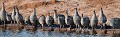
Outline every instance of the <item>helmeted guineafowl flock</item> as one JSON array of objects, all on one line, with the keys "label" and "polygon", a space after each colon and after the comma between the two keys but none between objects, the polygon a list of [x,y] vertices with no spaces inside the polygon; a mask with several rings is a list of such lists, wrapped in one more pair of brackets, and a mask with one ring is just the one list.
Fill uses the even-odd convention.
[{"label": "helmeted guineafowl flock", "polygon": [[[98,18],[95,11],[93,11],[93,15],[90,19],[88,16],[84,16],[83,13],[81,18],[80,13],[78,10],[78,8],[75,8],[76,11],[75,11],[73,16],[71,16],[67,13],[69,13],[69,9],[63,10],[65,11],[65,15],[61,14],[58,14],[56,9],[52,10],[54,11],[54,16],[51,16],[51,15],[50,11],[47,11],[47,16],[46,16],[43,14],[39,16],[39,17],[38,19],[36,14],[37,14],[36,8],[34,8],[31,14],[31,15],[28,16],[24,19],[21,13],[20,12],[18,7],[16,6],[13,7],[13,10],[11,14],[7,14],[7,11],[6,13],[4,2],[2,2],[2,6],[0,12],[0,21],[1,23],[0,24],[4,25],[7,23],[4,23],[9,21],[11,24],[24,25],[24,24],[27,25],[31,25],[37,27],[37,20],[39,24],[43,27],[46,25],[50,26],[55,25],[59,25],[60,28],[68,27],[69,28],[86,28],[84,27],[89,28],[95,29],[98,25],[99,26],[100,24],[101,27],[99,28],[105,28],[106,24],[107,18],[103,12],[103,9],[102,8],[100,9],[101,11],[99,15],[99,16]],[[120,19],[118,18],[112,18],[109,22],[111,23],[109,25],[114,28],[115,27],[119,27],[120,21]]]}]

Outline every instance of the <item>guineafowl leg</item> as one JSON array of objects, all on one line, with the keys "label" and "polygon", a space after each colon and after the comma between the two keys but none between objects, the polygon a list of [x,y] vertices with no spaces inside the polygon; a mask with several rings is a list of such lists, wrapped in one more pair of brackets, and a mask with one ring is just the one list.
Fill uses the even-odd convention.
[{"label": "guineafowl leg", "polygon": [[19,25],[18,21],[17,24],[18,25]]},{"label": "guineafowl leg", "polygon": [[1,22],[1,26],[3,24],[2,20]]},{"label": "guineafowl leg", "polygon": [[80,25],[77,25],[78,28],[80,28]]},{"label": "guineafowl leg", "polygon": [[64,24],[63,27],[64,29]]},{"label": "guineafowl leg", "polygon": [[43,23],[42,25],[42,29],[44,27]]},{"label": "guineafowl leg", "polygon": [[93,27],[92,28],[93,30]]},{"label": "guineafowl leg", "polygon": [[70,27],[68,28],[71,28],[71,24]]},{"label": "guineafowl leg", "polygon": [[92,29],[93,31],[93,26]]},{"label": "guineafowl leg", "polygon": [[77,28],[80,28],[80,25],[78,23]]},{"label": "guineafowl leg", "polygon": [[76,27],[77,29],[77,24]]},{"label": "guineafowl leg", "polygon": [[87,30],[89,30],[88,27],[87,25]]},{"label": "guineafowl leg", "polygon": [[4,29],[6,29],[5,21],[3,22],[4,24]]},{"label": "guineafowl leg", "polygon": [[82,27],[79,27],[80,30],[82,30]]},{"label": "guineafowl leg", "polygon": [[23,28],[21,27],[22,23],[18,22],[19,27],[20,25],[19,29]]},{"label": "guineafowl leg", "polygon": [[12,20],[10,24],[12,25]]},{"label": "guineafowl leg", "polygon": [[[18,25],[18,21],[16,25],[18,26]],[[19,28],[20,27],[18,27],[18,28]]]},{"label": "guineafowl leg", "polygon": [[112,27],[112,32],[114,35],[114,27]]},{"label": "guineafowl leg", "polygon": [[104,27],[106,27],[106,23],[103,23],[104,26],[103,29],[107,29]]},{"label": "guineafowl leg", "polygon": [[14,23],[15,25],[15,20]]},{"label": "guineafowl leg", "polygon": [[60,27],[61,29],[61,24]]},{"label": "guineafowl leg", "polygon": [[32,22],[32,26],[35,26],[33,24]]},{"label": "guineafowl leg", "polygon": [[94,27],[91,28],[94,29]]},{"label": "guineafowl leg", "polygon": [[49,26],[49,25],[48,24],[48,26]]},{"label": "guineafowl leg", "polygon": [[103,26],[104,25],[100,24],[101,28],[100,26],[100,30],[102,30]]},{"label": "guineafowl leg", "polygon": [[83,30],[85,30],[85,26],[83,26]]},{"label": "guineafowl leg", "polygon": [[4,21],[3,20],[1,24],[4,25]]}]

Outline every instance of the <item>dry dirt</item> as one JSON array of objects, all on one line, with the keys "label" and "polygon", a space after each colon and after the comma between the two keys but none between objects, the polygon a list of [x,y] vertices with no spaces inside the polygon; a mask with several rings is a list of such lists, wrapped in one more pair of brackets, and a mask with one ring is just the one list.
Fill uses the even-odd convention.
[{"label": "dry dirt", "polygon": [[[79,15],[83,14],[82,13],[90,18],[91,18],[92,15],[94,10],[95,10],[98,17],[100,10],[101,6],[102,7],[104,11],[104,13],[107,17],[109,19],[115,17],[116,17],[120,18],[120,0],[60,0],[62,1],[58,0],[57,1],[56,3],[55,0],[5,0],[5,5],[7,13],[11,13],[13,10],[13,6],[18,6],[19,10],[20,8],[20,13],[25,17],[29,15],[30,15],[33,10],[34,6],[37,10],[37,16],[38,14],[37,18],[38,17],[42,14],[46,15],[46,12],[50,11],[51,15],[53,16],[54,11],[53,10],[53,9],[57,9],[58,11],[58,13],[66,15],[65,14],[65,10],[68,9],[69,11],[69,15],[73,15],[75,13],[75,9],[73,9],[77,7],[79,12]],[[1,8],[1,2],[3,1],[0,0],[0,10]],[[50,3],[45,3],[48,2]]]}]

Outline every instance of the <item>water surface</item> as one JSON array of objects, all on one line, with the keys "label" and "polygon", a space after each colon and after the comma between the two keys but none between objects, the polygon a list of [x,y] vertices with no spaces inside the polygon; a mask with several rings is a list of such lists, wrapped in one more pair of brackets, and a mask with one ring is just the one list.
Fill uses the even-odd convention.
[{"label": "water surface", "polygon": [[[13,30],[15,31],[11,30],[6,30],[4,31],[0,30],[0,37],[101,37],[101,36],[93,35],[88,35],[86,34],[87,35],[80,34],[70,33],[62,32],[58,32],[48,31],[44,31],[36,30],[38,31],[33,31],[19,30]],[[110,36],[103,36],[104,37],[112,37]]]}]

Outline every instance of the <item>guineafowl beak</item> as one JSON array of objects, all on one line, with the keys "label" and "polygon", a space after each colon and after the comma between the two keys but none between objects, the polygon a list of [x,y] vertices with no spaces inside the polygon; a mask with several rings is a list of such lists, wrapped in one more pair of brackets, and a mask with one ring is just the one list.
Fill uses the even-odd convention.
[{"label": "guineafowl beak", "polygon": [[5,10],[4,1],[2,0],[2,9]]},{"label": "guineafowl beak", "polygon": [[68,16],[68,9],[66,9],[66,13]]},{"label": "guineafowl beak", "polygon": [[103,10],[101,6],[101,13],[103,13]]},{"label": "guineafowl beak", "polygon": [[83,13],[82,16],[83,18]]},{"label": "guineafowl beak", "polygon": [[58,10],[54,9],[55,13],[57,13],[57,11]]},{"label": "guineafowl beak", "polygon": [[97,15],[96,14],[95,9],[93,14]]}]

